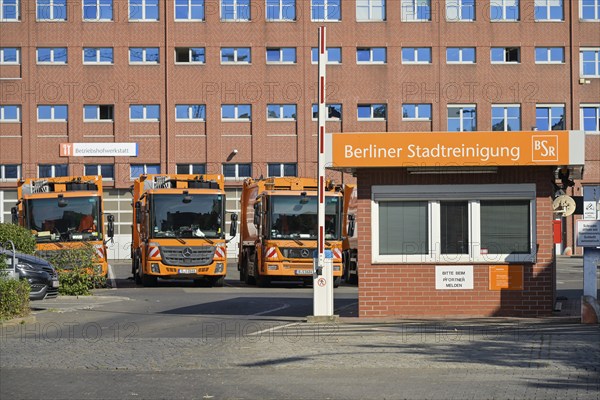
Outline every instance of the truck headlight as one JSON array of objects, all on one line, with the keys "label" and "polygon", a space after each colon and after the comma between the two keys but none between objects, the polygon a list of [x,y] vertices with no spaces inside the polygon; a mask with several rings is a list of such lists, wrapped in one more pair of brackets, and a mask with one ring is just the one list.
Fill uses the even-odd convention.
[{"label": "truck headlight", "polygon": [[216,265],[215,269],[215,273],[218,274],[223,273],[224,269],[224,263],[218,262]]},{"label": "truck headlight", "polygon": [[151,266],[151,271],[154,273],[160,273],[160,269],[159,264],[155,263],[152,263]]}]

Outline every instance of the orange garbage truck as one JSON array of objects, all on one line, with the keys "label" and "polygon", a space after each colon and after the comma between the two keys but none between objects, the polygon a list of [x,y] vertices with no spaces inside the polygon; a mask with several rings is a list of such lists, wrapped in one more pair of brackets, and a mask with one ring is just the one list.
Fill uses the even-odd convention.
[{"label": "orange garbage truck", "polygon": [[[77,249],[89,244],[94,247],[96,251],[94,263],[97,272],[103,276],[108,276],[108,266],[106,242],[113,237],[114,230],[113,215],[103,213],[103,192],[101,176],[68,176],[49,178],[30,178],[20,180],[18,184],[18,205],[12,209],[13,221],[26,228],[31,230],[35,237],[36,243],[36,255],[43,258],[50,258],[54,254],[65,249]],[[108,222],[106,230],[104,224],[105,218]]]},{"label": "orange garbage truck", "polygon": [[[224,180],[222,175],[149,174],[140,176],[133,184],[134,227],[132,231],[132,271],[135,281],[145,286],[155,286],[158,278],[167,279],[190,279],[197,283],[206,283],[218,287],[223,286],[227,270],[226,238],[224,233],[225,219],[225,201]],[[232,214],[230,235],[235,237],[237,226],[237,215]]]},{"label": "orange garbage truck", "polygon": [[[310,178],[293,178],[281,177],[256,180],[249,178],[244,181],[241,199],[240,234],[240,249],[238,263],[240,279],[248,284],[268,285],[274,280],[302,280],[305,284],[312,283],[313,277],[314,259],[317,246],[317,209],[318,205],[317,192],[317,180]],[[342,220],[343,194],[340,186],[327,181],[326,190],[325,243],[326,249],[332,252],[333,262],[334,286],[338,287],[343,273],[342,260]]]}]

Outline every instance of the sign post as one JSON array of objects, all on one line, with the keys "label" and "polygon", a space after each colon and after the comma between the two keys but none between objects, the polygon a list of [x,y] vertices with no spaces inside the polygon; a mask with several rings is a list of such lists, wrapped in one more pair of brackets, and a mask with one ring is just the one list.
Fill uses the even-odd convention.
[{"label": "sign post", "polygon": [[325,164],[325,123],[327,115],[326,100],[326,27],[320,26],[318,32],[318,143],[317,167],[318,171],[318,202],[317,217],[318,221],[317,238],[317,250],[314,258],[313,287],[314,294],[313,299],[313,316],[333,318],[333,279],[332,262],[331,258],[326,263],[325,244]]}]

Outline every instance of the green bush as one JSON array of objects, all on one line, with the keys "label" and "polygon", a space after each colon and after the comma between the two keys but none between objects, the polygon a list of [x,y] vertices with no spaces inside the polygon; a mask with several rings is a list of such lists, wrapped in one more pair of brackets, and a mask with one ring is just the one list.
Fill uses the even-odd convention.
[{"label": "green bush", "polygon": [[[16,251],[28,254],[34,254],[36,244],[35,239],[30,230],[13,224],[5,223],[0,223],[0,245],[4,246],[7,241],[10,240],[14,243]],[[7,250],[12,250],[9,245]]]},{"label": "green bush", "polygon": [[94,247],[89,244],[82,248],[64,249],[53,254],[48,260],[57,270],[60,284],[59,293],[63,295],[91,295],[90,289],[106,287],[106,279],[94,265],[94,261],[96,252]]},{"label": "green bush", "polygon": [[0,274],[0,320],[8,319],[26,316],[30,313],[29,300],[30,286],[26,280],[16,280],[10,279],[4,274]]}]

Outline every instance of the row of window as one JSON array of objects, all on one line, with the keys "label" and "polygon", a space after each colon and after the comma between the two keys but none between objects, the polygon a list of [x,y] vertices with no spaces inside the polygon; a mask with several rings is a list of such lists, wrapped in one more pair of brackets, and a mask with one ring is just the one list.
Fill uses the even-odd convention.
[{"label": "row of window", "polygon": [[[447,105],[447,130],[451,132],[460,131],[477,131],[477,109],[476,105]],[[517,104],[504,104],[500,105],[492,105],[492,131],[522,131],[521,114],[521,106]],[[536,130],[562,130],[566,128],[565,119],[565,105],[561,104],[536,105]],[[581,104],[580,109],[580,128],[586,131],[600,132],[600,104]],[[193,105],[188,104],[175,106],[175,121],[206,122],[206,106],[202,104]],[[252,119],[252,106],[248,104],[223,104],[221,108],[221,120],[246,122]],[[266,111],[267,121],[297,121],[297,104],[268,104]],[[357,104],[357,121],[386,121],[388,112],[387,104]],[[68,118],[68,105],[38,105],[37,118],[39,122],[66,122]],[[156,122],[160,120],[160,105],[131,105],[129,115],[130,122]],[[402,104],[402,119],[406,121],[432,121],[432,104]],[[110,122],[114,120],[114,105],[84,105],[84,122]],[[0,105],[0,122],[20,122],[21,116],[20,105]],[[342,104],[327,104],[327,120],[334,121],[342,119]],[[312,119],[316,120],[318,115],[317,104],[312,104]]]},{"label": "row of window", "polygon": [[[444,8],[446,21],[476,21],[476,6],[484,9],[483,13],[492,21],[507,21],[516,22],[531,16],[536,21],[563,21],[565,16],[564,0],[534,0],[532,11],[523,6],[520,0],[445,0]],[[250,0],[219,0],[220,21],[251,21],[254,14],[261,13]],[[400,0],[401,20],[406,22],[417,21],[430,22],[438,9],[434,0],[432,9],[432,0]],[[113,21],[115,12],[113,0],[82,0],[82,21]],[[297,21],[296,0],[263,0],[265,5],[265,17],[267,21]],[[205,0],[174,0],[174,21],[205,21],[206,11]],[[64,21],[68,20],[67,0],[36,0],[36,21]],[[158,21],[160,13],[159,0],[128,0],[128,21]],[[355,0],[356,12],[356,21],[386,21],[387,5],[386,0]],[[311,21],[342,21],[341,0],[311,0]],[[600,21],[600,0],[579,0],[579,19],[585,21]],[[21,0],[0,0],[0,21],[19,21],[21,16],[20,5]]]},{"label": "row of window", "polygon": [[[226,163],[222,165],[222,173],[226,179],[242,179],[252,176],[252,165],[248,163],[237,164],[231,163]],[[296,177],[298,172],[297,163],[271,163],[267,164],[267,177]],[[69,176],[69,171],[68,164],[40,164],[38,167],[38,178]],[[85,164],[84,169],[85,175],[101,175],[104,180],[114,180],[115,176],[114,169],[114,164]],[[138,177],[142,174],[157,174],[161,173],[160,164],[130,164],[130,178],[134,179]],[[0,164],[0,181],[13,181],[21,178],[21,166],[17,164]],[[206,174],[206,164],[176,164],[176,174]]]}]

